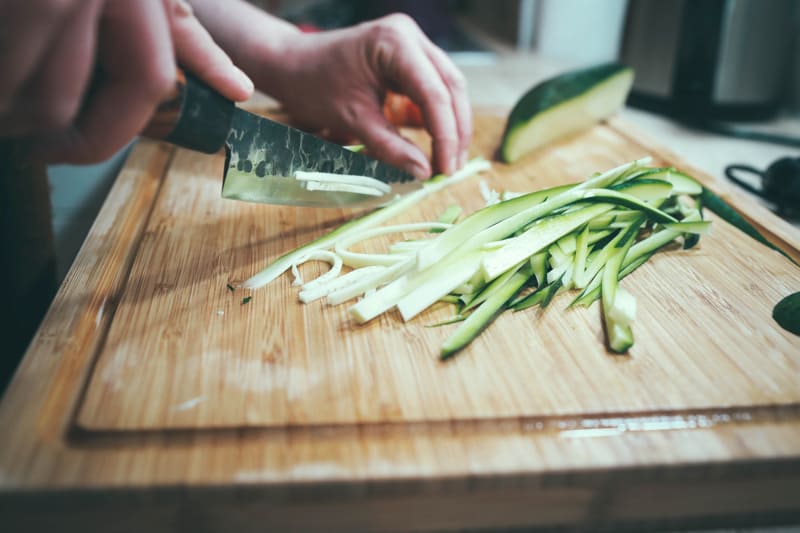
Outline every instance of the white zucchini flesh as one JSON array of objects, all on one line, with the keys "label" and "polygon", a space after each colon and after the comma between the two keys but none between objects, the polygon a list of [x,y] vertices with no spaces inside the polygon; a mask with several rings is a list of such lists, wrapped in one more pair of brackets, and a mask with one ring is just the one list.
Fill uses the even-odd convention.
[{"label": "white zucchini flesh", "polygon": [[589,227],[587,224],[576,239],[576,246],[574,256],[573,276],[572,280],[575,287],[581,289],[585,287],[584,274],[589,248]]},{"label": "white zucchini flesh", "polygon": [[479,267],[480,253],[475,253],[454,257],[449,260],[438,263],[432,268],[421,271],[410,272],[388,284],[362,300],[349,309],[349,313],[360,323],[364,323],[391,309],[407,296],[413,293],[412,297],[404,300],[404,309],[406,313],[411,313],[418,308],[421,302],[429,301],[429,305],[434,303],[460,285],[470,280]]},{"label": "white zucchini flesh", "polygon": [[474,253],[459,259],[455,264],[445,263],[449,268],[442,268],[438,275],[422,281],[415,289],[407,294],[396,303],[397,307],[404,321],[408,321],[462,284],[469,281],[480,269],[480,253]]},{"label": "white zucchini flesh", "polygon": [[303,254],[315,250],[331,248],[340,239],[379,225],[413,207],[426,198],[445,188],[465,180],[491,168],[490,162],[482,158],[473,158],[463,168],[448,177],[434,178],[425,183],[422,188],[397,198],[387,205],[349,222],[311,242],[278,258],[264,269],[244,282],[241,287],[248,289],[256,289],[268,284],[288,269]]},{"label": "white zucchini flesh", "polygon": [[337,305],[374,290],[378,287],[388,283],[409,271],[413,268],[414,262],[414,258],[407,258],[405,261],[399,262],[389,267],[385,267],[384,271],[377,271],[363,278],[352,284],[330,292],[327,297],[327,302],[331,305]]},{"label": "white zucchini flesh", "polygon": [[377,197],[385,195],[386,193],[378,189],[366,186],[349,184],[333,183],[314,181],[305,181],[305,189],[311,191],[343,192],[359,194],[367,196],[375,196]]},{"label": "white zucchini flesh", "polygon": [[[555,187],[495,203],[495,192],[482,185],[493,205],[482,208],[456,224],[461,208],[451,205],[440,217],[440,221],[378,226],[431,193],[403,196],[385,208],[354,220],[276,261],[268,275],[287,264],[296,272],[300,263],[313,259],[331,262],[331,270],[303,285],[298,297],[305,303],[324,298],[333,306],[363,295],[348,311],[355,321],[364,323],[396,307],[405,322],[412,319],[439,301],[463,304],[457,317],[464,322],[457,335],[442,346],[441,357],[446,357],[470,341],[504,309],[549,304],[553,295],[575,287],[585,289],[573,302],[587,305],[600,296],[610,349],[624,353],[633,343],[632,323],[636,314],[636,300],[618,285],[619,280],[648,259],[656,249],[677,237],[708,232],[709,223],[701,220],[699,212],[679,203],[682,190],[693,191],[691,178],[668,181],[669,169],[651,169],[642,167],[650,161],[645,157],[591,177],[581,184]],[[390,244],[386,253],[357,252],[350,249],[363,240],[396,233],[443,230],[442,234]],[[534,279],[540,291],[517,296]],[[344,185],[365,187],[356,179]],[[346,274],[339,273],[343,265],[354,269]],[[316,181],[307,177],[307,182],[316,187]]]},{"label": "white zucchini flesh", "polygon": [[389,247],[389,254],[415,254],[419,249],[427,244],[426,240],[412,240],[408,241],[399,241],[392,243]]},{"label": "white zucchini flesh", "polygon": [[623,326],[630,326],[635,320],[637,307],[636,300],[631,293],[617,285],[614,296],[613,303],[609,312],[610,318],[615,322]]},{"label": "white zucchini flesh", "polygon": [[404,259],[401,255],[388,253],[384,254],[374,253],[354,252],[347,249],[357,243],[376,237],[395,233],[428,231],[432,229],[448,229],[452,224],[437,222],[421,222],[372,228],[361,233],[340,239],[334,246],[334,250],[343,260],[345,265],[356,268],[364,266],[377,265],[391,265]]},{"label": "white zucchini flesh", "polygon": [[595,204],[578,212],[545,219],[534,225],[524,233],[501,248],[486,255],[482,263],[483,272],[487,280],[493,279],[521,261],[533,255],[563,236],[567,233],[573,231],[595,216],[610,210],[615,206],[608,204]]},{"label": "white zucchini flesh", "polygon": [[298,295],[301,301],[307,303],[330,295],[330,294],[343,289],[373,275],[386,270],[386,266],[373,265],[360,268],[339,276],[326,283],[321,283],[310,288],[304,286]]},{"label": "white zucchini flesh", "polygon": [[[318,250],[309,253],[299,258],[296,262],[292,264],[292,271],[295,276],[295,282],[292,284],[301,285],[306,289],[312,289],[316,286],[320,285],[338,276],[341,271],[342,265],[342,259],[336,254],[330,251]],[[309,282],[303,282],[299,274],[297,267],[302,264],[312,260],[316,260],[325,261],[331,264],[331,268],[320,276]]]},{"label": "white zucchini flesh", "polygon": [[[391,193],[391,186],[377,179],[366,176],[334,174],[336,173],[296,171],[294,176],[296,180],[317,184],[317,186],[324,184],[328,184],[332,186],[343,185],[354,186],[379,191],[379,195]],[[340,190],[332,188],[326,190]]]},{"label": "white zucchini flesh", "polygon": [[[620,290],[618,285],[619,279],[619,274],[624,257],[629,249],[629,245],[620,248],[616,248],[603,269],[601,287],[601,293],[603,312],[603,316],[606,326],[608,345],[612,350],[618,353],[625,353],[633,344],[633,333],[628,319],[631,314],[635,314],[635,303],[631,303],[630,299],[625,296],[618,300]],[[616,320],[616,316],[623,316],[623,321]]]},{"label": "white zucchini flesh", "polygon": [[[426,247],[419,251],[417,257],[418,267],[422,269],[434,264],[458,247],[465,243],[465,239],[502,222],[503,226],[493,229],[498,236],[484,240],[481,244],[505,238],[509,234],[535,219],[556,209],[565,206],[581,197],[583,191],[608,186],[632,170],[647,164],[652,160],[649,156],[623,164],[592,177],[557,194],[551,198],[535,193],[531,193],[518,198],[482,209],[472,214],[463,221],[441,235]],[[520,211],[514,200],[527,205],[527,210]],[[526,197],[531,199],[531,205],[526,204]],[[474,240],[466,246],[475,246]]]}]

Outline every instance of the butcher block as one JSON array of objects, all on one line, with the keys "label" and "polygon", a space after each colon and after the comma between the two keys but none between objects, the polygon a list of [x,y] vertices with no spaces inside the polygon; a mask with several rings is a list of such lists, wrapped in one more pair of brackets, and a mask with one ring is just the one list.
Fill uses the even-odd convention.
[{"label": "butcher block", "polygon": [[[394,311],[359,326],[348,315],[349,304],[300,303],[290,272],[257,291],[245,291],[237,286],[278,257],[357,215],[359,210],[295,208],[241,203],[220,198],[223,154],[208,156],[142,140],[133,150],[0,406],[0,508],[4,529],[78,531],[435,530],[531,526],[638,527],[750,520],[788,520],[800,514],[800,338],[780,328],[770,316],[777,301],[800,289],[800,268],[786,257],[754,241],[709,212],[713,230],[694,248],[667,247],[621,283],[638,301],[634,347],[624,356],[607,351],[599,306],[568,308],[570,295],[558,295],[547,308],[504,314],[456,358],[442,363],[438,348],[456,326],[430,327],[453,312],[443,303],[406,322]],[[504,113],[477,111],[472,155],[492,160],[492,169],[428,198],[396,222],[431,221],[454,203],[470,212],[484,205],[480,182],[497,191],[523,192],[580,180],[594,173],[649,154],[655,165],[676,166],[712,186],[791,257],[800,259],[800,230],[729,191],[617,117],[507,165],[494,160],[504,127]],[[328,269],[323,263],[302,264],[300,275],[308,280]],[[363,248],[382,250],[389,242],[376,237]],[[427,149],[427,137],[411,130],[408,134]]]}]

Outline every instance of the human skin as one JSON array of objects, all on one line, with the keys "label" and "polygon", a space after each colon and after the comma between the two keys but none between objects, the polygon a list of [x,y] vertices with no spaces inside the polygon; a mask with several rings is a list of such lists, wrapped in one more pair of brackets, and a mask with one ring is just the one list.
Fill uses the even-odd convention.
[{"label": "human skin", "polygon": [[173,86],[176,75],[176,61],[194,71],[228,98],[239,101],[247,99],[253,92],[252,82],[232,62],[193,15],[185,2],[176,0],[0,0],[0,101],[0,137],[12,137],[25,140],[32,157],[51,162],[87,163],[103,160],[125,145],[143,129],[158,104]]},{"label": "human skin", "polygon": [[[471,134],[471,119],[464,77],[441,50],[432,44],[409,17],[394,15],[342,30],[307,34],[241,0],[193,0],[191,5],[181,0],[0,0],[0,101],[0,136],[24,139],[32,157],[51,162],[88,163],[103,160],[125,145],[143,129],[153,112],[173,86],[178,63],[231,100],[242,101],[251,96],[254,85],[276,98],[303,128],[356,136],[365,143],[373,155],[423,178],[435,171],[453,172],[464,163]],[[380,108],[387,88],[408,95],[420,108],[433,141],[432,162],[414,145],[402,137],[384,117]]]},{"label": "human skin", "polygon": [[[192,0],[196,13],[216,39],[251,77],[259,89],[275,97],[301,126],[313,130],[328,128],[334,133],[348,133],[360,139],[376,157],[407,170],[420,177],[430,176],[432,171],[451,173],[465,163],[472,132],[472,125],[466,83],[462,74],[444,52],[431,43],[412,19],[404,15],[393,15],[344,29],[317,33],[302,33],[292,25],[272,17],[242,0],[232,0],[222,3],[211,0]],[[382,104],[386,89],[405,94],[420,106],[426,127],[433,139],[433,165],[418,147],[403,138],[382,114]]]}]

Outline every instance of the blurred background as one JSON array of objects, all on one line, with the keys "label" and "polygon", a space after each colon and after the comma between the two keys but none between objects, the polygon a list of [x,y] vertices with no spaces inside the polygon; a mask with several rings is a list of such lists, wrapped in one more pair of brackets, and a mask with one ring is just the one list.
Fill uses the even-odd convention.
[{"label": "blurred background", "polygon": [[[410,14],[433,41],[448,52],[466,73],[502,66],[504,87],[498,87],[495,81],[478,75],[470,77],[470,90],[474,105],[509,107],[538,78],[569,68],[618,59],[636,68],[636,82],[631,103],[664,115],[679,114],[681,105],[694,114],[698,107],[713,117],[739,119],[779,122],[784,115],[800,117],[800,3],[793,0],[708,0],[693,2],[682,0],[252,0],[261,7],[308,30],[341,28],[397,11]],[[64,277],[126,154],[122,152],[106,163],[89,167],[53,166],[49,170],[58,277]],[[698,59],[687,66],[680,54]],[[716,87],[710,87],[714,73],[720,78]]]},{"label": "blurred background", "polygon": [[[670,148],[692,161],[703,154],[707,172],[718,174],[737,154],[762,167],[781,154],[799,156],[800,114],[800,2],[791,0],[382,0],[252,0],[266,10],[311,31],[341,28],[397,11],[411,15],[434,42],[447,51],[468,77],[473,105],[508,109],[534,83],[566,69],[617,59],[634,67],[637,78],[626,113],[645,129],[671,135],[676,145]],[[24,189],[2,191],[4,260],[1,274],[12,281],[11,299],[19,306],[4,306],[3,334],[12,338],[9,357],[0,358],[0,387],[17,362],[57,287],[66,274],[128,152],[124,150],[103,164],[80,167],[59,165],[43,169],[24,168],[18,160],[3,172],[39,175],[39,179],[19,181],[3,180],[3,187]],[[746,149],[722,139],[761,136],[763,148]],[[3,161],[10,161],[7,147],[3,147]],[[12,205],[11,198],[27,199]]]}]

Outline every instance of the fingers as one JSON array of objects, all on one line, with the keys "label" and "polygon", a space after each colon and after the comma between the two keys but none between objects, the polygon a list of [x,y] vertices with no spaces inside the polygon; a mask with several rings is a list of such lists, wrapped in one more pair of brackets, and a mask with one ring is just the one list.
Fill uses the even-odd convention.
[{"label": "fingers", "polygon": [[14,13],[23,19],[11,19],[15,22],[7,28],[2,27],[8,22],[0,22],[0,41],[5,42],[9,39],[21,39],[22,43],[12,44],[7,48],[0,46],[0,81],[0,136],[23,136],[45,129],[56,129],[65,127],[77,113],[88,81],[93,60],[94,35],[93,28],[97,12],[97,0],[84,2],[82,8],[58,11],[60,18],[56,21],[52,13],[41,16],[48,22],[46,39],[34,40],[35,34],[43,29],[41,21],[22,35],[11,35],[26,26],[24,5],[19,6],[21,13]]},{"label": "fingers", "polygon": [[164,0],[169,19],[173,42],[178,63],[214,88],[229,100],[243,101],[251,97],[255,86],[248,76],[232,63],[230,58],[215,42],[193,13],[190,5],[184,0]]},{"label": "fingers", "polygon": [[434,166],[439,172],[451,173],[455,171],[458,162],[456,156],[459,145],[457,125],[452,110],[453,105],[450,93],[437,71],[419,44],[415,46],[397,47],[391,51],[391,56],[387,53],[387,59],[390,63],[386,68],[402,93],[406,94],[421,108],[426,126],[433,139],[432,153]]},{"label": "fingers", "polygon": [[25,136],[37,131],[62,129],[68,126],[79,112],[83,97],[89,82],[94,58],[95,37],[94,24],[97,14],[98,1],[88,2],[85,9],[75,10],[51,44],[50,48],[44,55],[35,73],[24,86],[24,90],[17,97],[13,109],[5,118],[4,132],[8,135]]},{"label": "fingers", "polygon": [[368,102],[360,103],[356,101],[351,103],[347,114],[358,119],[351,121],[353,132],[365,145],[372,156],[392,165],[402,168],[419,179],[429,178],[431,174],[431,168],[426,156],[419,147],[401,136],[385,118],[380,108]]},{"label": "fingers", "polygon": [[70,16],[75,7],[73,2],[54,2],[46,0],[33,0],[26,2],[3,2],[0,6],[0,76],[0,116],[14,107],[15,98],[29,77],[34,74],[41,58],[49,47],[64,19]]},{"label": "fingers", "polygon": [[401,90],[420,106],[426,126],[433,139],[432,151],[434,167],[440,171],[450,174],[456,171],[458,162],[457,155],[459,147],[458,128],[452,110],[453,105],[450,93],[433,66],[420,48],[405,51],[398,61],[398,68],[402,81],[400,85]]},{"label": "fingers", "polygon": [[472,118],[466,81],[463,75],[444,52],[424,37],[424,43],[428,56],[441,76],[451,95],[452,111],[456,120],[459,141],[458,148],[458,168],[462,167],[468,159],[468,152],[472,137]]},{"label": "fingers", "polygon": [[136,2],[125,0],[108,0],[101,15],[98,39],[98,60],[102,75],[87,104],[72,127],[62,132],[39,139],[34,143],[33,153],[47,160],[80,163],[92,162],[105,159],[121,148],[142,130],[156,107],[175,82],[176,70],[168,22],[161,0],[140,0]]},{"label": "fingers", "polygon": [[433,139],[433,162],[436,169],[446,173],[452,173],[462,164],[471,134],[471,121],[465,84],[462,76],[442,51],[431,44],[410,18],[396,15],[379,21],[374,37],[373,51],[374,67],[392,85],[408,96],[421,108],[427,128]]}]

